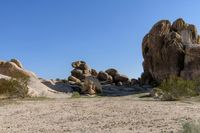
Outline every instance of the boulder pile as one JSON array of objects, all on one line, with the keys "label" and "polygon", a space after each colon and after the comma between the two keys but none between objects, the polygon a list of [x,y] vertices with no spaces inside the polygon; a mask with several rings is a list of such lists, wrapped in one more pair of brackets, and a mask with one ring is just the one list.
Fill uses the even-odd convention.
[{"label": "boulder pile", "polygon": [[90,69],[86,62],[82,61],[76,61],[72,63],[73,71],[72,69],[71,74],[68,78],[68,82],[72,85],[76,85],[81,89],[78,89],[81,93],[93,95],[102,92],[102,88],[100,83],[97,78],[96,79],[98,73],[94,69]]},{"label": "boulder pile", "polygon": [[97,78],[100,82],[102,84],[108,84],[119,85],[117,84],[125,85],[129,85],[132,83],[126,75],[119,74],[119,73],[116,69],[112,68],[109,69],[105,71],[102,71],[98,72],[94,69],[90,69],[90,67],[85,63],[87,62],[81,61],[76,61],[72,63],[73,71],[72,69],[71,74],[68,78],[69,83],[72,84],[80,85],[82,81],[83,83],[87,77],[91,76]]},{"label": "boulder pile", "polygon": [[197,28],[192,24],[187,24],[184,20],[180,18],[172,23],[167,20],[162,20],[158,22],[154,25],[150,31],[144,38],[142,44],[142,52],[144,60],[143,65],[144,72],[141,77],[141,82],[144,84],[148,84],[154,81],[159,82],[171,76],[176,76],[181,77],[185,79],[194,79],[200,76],[200,36],[198,35]]}]

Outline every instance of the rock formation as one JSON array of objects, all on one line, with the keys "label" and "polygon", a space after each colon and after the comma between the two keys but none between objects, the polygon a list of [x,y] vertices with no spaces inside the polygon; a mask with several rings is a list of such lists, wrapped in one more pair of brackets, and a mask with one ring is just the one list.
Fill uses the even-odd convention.
[{"label": "rock formation", "polygon": [[98,79],[97,78],[98,74],[96,70],[94,69],[90,69],[86,62],[82,61],[76,61],[72,63],[72,67],[75,68],[71,71],[71,75],[68,78],[69,83],[72,85],[77,85],[76,88],[77,90],[77,86],[78,86],[81,93],[93,95],[99,93],[101,93],[102,89],[101,85]]},{"label": "rock formation", "polygon": [[[73,71],[72,69],[71,74],[68,78],[68,82],[72,85],[76,85],[76,88],[78,85],[82,93],[93,94],[95,94],[100,92],[102,91],[96,91],[95,89],[91,89],[91,88],[92,87],[88,87],[88,90],[86,90],[86,86],[89,86],[87,85],[84,84],[93,84],[93,85],[90,86],[93,86],[92,88],[96,88],[94,86],[95,86],[100,89],[99,85],[95,85],[98,84],[97,81],[102,85],[104,85],[111,84],[120,86],[125,85],[132,85],[131,82],[127,76],[120,74],[119,73],[116,69],[112,68],[109,69],[105,71],[102,71],[98,72],[94,69],[90,69],[90,67],[83,61],[76,61],[72,63]],[[91,82],[95,82],[95,84],[91,83]],[[92,81],[88,81],[89,79],[92,80]],[[93,80],[92,79],[91,77],[93,77]],[[93,81],[94,80],[95,78],[95,81]],[[88,78],[89,77],[91,78]]]},{"label": "rock formation", "polygon": [[100,83],[97,78],[96,78],[92,76],[87,76],[89,77],[85,77],[87,78],[85,79],[83,84],[82,85],[82,90],[81,88],[82,93],[87,94],[93,95],[99,93],[103,92],[102,91],[102,87]]},{"label": "rock formation", "polygon": [[192,79],[196,78],[200,76],[200,37],[197,32],[197,30],[195,26],[191,24],[187,24],[183,19],[178,19],[171,24],[169,20],[162,20],[158,22],[154,25],[150,31],[144,38],[142,44],[142,52],[144,60],[143,65],[144,72],[141,77],[141,82],[146,84],[155,81],[159,82],[166,78],[170,76],[179,76],[186,79]]},{"label": "rock formation", "polygon": [[66,95],[58,95],[58,92],[50,88],[43,84],[37,76],[32,72],[28,71],[23,68],[21,62],[15,59],[10,60],[12,61],[0,61],[0,79],[3,79],[8,80],[12,78],[19,78],[19,76],[23,77],[24,76],[29,78],[28,87],[28,95],[32,97],[47,97],[51,98],[60,97],[66,97]]}]

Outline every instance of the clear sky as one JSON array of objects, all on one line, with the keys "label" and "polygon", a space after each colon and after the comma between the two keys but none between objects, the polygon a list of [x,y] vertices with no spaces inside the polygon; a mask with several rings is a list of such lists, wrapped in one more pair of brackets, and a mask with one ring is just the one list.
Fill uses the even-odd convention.
[{"label": "clear sky", "polygon": [[149,31],[153,24],[162,19],[169,19],[171,22],[180,17],[184,18],[187,22],[195,24],[199,30],[200,24],[200,0],[0,0],[0,60],[7,60],[14,58],[21,60],[25,68],[34,72],[41,77],[50,79],[51,78],[66,78],[70,73],[71,69],[71,62],[77,60],[84,60],[93,68],[97,70],[104,70],[108,68],[113,67],[117,69],[122,73],[135,78],[139,77],[143,70],[142,65],[143,57],[142,59],[141,44],[142,40],[145,34]]}]

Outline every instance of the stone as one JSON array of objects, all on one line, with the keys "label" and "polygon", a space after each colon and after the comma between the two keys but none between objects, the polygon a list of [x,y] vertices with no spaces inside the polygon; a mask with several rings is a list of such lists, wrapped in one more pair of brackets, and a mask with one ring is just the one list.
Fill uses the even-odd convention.
[{"label": "stone", "polygon": [[107,81],[109,77],[109,76],[106,72],[100,71],[98,74],[97,78],[101,81]]},{"label": "stone", "polygon": [[84,79],[85,77],[82,70],[78,69],[73,69],[71,72],[71,76],[72,76],[80,80]]},{"label": "stone", "polygon": [[89,70],[89,66],[87,65],[85,61],[76,61],[72,63],[72,67],[76,69],[85,70]]},{"label": "stone", "polygon": [[142,46],[142,54],[144,59],[143,66],[144,71],[141,77],[141,84],[148,84],[155,81],[159,83],[170,76],[176,76],[181,77],[187,79],[193,79],[200,76],[200,71],[199,73],[200,66],[198,62],[200,61],[199,58],[200,49],[199,48],[200,38],[198,34],[195,26],[191,24],[187,24],[183,19],[178,19],[172,24],[167,20],[162,20],[156,23],[152,28],[149,33],[147,33],[143,39]]},{"label": "stone", "polygon": [[83,84],[82,83],[82,88],[81,89],[82,93],[87,94],[94,95],[95,94],[102,93],[102,87],[98,79],[92,76],[88,76],[90,77],[86,77],[86,78]]},{"label": "stone", "polygon": [[18,67],[23,68],[23,66],[21,62],[19,60],[15,59],[12,59],[9,61],[15,63]]},{"label": "stone", "polygon": [[79,69],[81,64],[86,64],[86,62],[82,61],[74,61],[76,62],[72,62],[72,67],[75,68]]},{"label": "stone", "polygon": [[112,68],[109,69],[108,68],[105,72],[113,77],[117,76],[115,75],[119,73],[118,72],[116,69]]},{"label": "stone", "polygon": [[32,77],[37,78],[37,76],[32,72],[25,70],[21,68],[13,62],[1,62],[0,65],[0,74],[1,74],[12,77],[24,76],[28,77]]},{"label": "stone", "polygon": [[133,86],[134,85],[138,85],[139,83],[140,82],[136,79],[131,79],[131,85]]},{"label": "stone", "polygon": [[94,69],[91,69],[91,75],[95,77],[97,77],[98,76],[98,72]]},{"label": "stone", "polygon": [[118,86],[122,86],[124,84],[122,82],[118,82],[117,85]]},{"label": "stone", "polygon": [[73,76],[69,76],[68,79],[68,81],[72,81],[76,83],[80,83],[82,81],[77,78]]},{"label": "stone", "polygon": [[115,82],[125,82],[129,81],[129,78],[125,75],[117,74],[115,77]]},{"label": "stone", "polygon": [[186,79],[195,79],[200,77],[200,45],[194,44],[188,44],[185,49],[185,55],[184,64],[184,68],[181,72],[180,76]]}]

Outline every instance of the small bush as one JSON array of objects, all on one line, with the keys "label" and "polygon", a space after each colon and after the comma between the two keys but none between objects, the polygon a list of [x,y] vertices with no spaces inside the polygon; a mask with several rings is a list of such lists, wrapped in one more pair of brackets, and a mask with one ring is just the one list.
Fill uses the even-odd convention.
[{"label": "small bush", "polygon": [[8,80],[6,79],[0,79],[0,95],[3,95],[9,98],[16,98],[20,97],[23,98],[27,96],[28,91],[28,87],[29,77],[27,77],[23,75],[18,74],[14,77],[16,78],[12,78]]},{"label": "small bush", "polygon": [[200,84],[199,80],[185,80],[181,78],[177,77],[171,77],[165,80],[160,84],[159,88],[162,92],[162,100],[179,100],[179,99],[188,97],[197,96],[198,94],[198,90],[200,86]]},{"label": "small bush", "polygon": [[197,122],[185,123],[183,126],[183,132],[181,133],[200,133],[200,122],[199,121]]},{"label": "small bush", "polygon": [[80,93],[78,92],[73,92],[72,94],[72,98],[80,98]]}]

